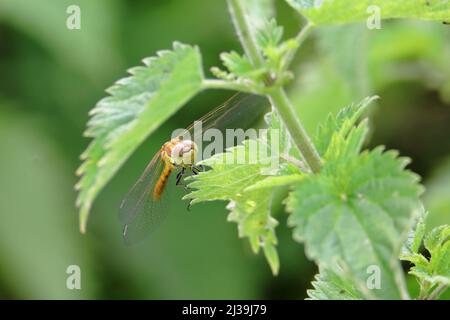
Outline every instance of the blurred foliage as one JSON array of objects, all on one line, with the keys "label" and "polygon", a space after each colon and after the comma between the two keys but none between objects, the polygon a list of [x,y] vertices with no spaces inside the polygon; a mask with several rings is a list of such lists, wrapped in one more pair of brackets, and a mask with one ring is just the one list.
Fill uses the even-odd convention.
[{"label": "blurred foliage", "polygon": [[286,0],[290,5],[301,13],[314,23],[318,25],[325,24],[333,24],[348,23],[358,21],[367,21],[367,14],[373,14],[378,11],[382,14],[382,19],[397,18],[434,19],[438,19],[442,20],[448,18],[448,4],[446,1],[434,0],[420,1],[422,0],[397,1],[387,0],[348,0],[344,1],[334,0],[323,0],[318,2],[313,0]]},{"label": "blurred foliage", "polygon": [[425,194],[424,201],[427,208],[432,214],[429,215],[427,222],[427,227],[430,229],[444,224],[449,222],[450,210],[450,159],[448,158],[435,165],[436,167],[428,180],[427,187],[427,193]]},{"label": "blurred foliage", "polygon": [[[303,248],[292,241],[281,206],[275,201],[275,218],[279,220],[278,243],[281,266],[279,276],[273,277],[262,256],[253,256],[249,245],[237,239],[235,225],[226,222],[226,211],[222,203],[195,206],[186,214],[186,202],[181,201],[182,190],[170,190],[173,204],[168,221],[147,241],[135,247],[124,247],[117,215],[118,204],[158,147],[167,139],[173,129],[185,126],[225,99],[231,93],[221,92],[201,93],[152,135],[135,153],[101,194],[92,211],[92,225],[87,235],[79,236],[73,187],[76,181],[74,173],[80,162],[78,156],[88,143],[81,135],[88,117],[87,113],[104,94],[104,88],[125,75],[125,69],[161,49],[170,48],[173,40],[199,45],[206,69],[219,63],[219,52],[234,50],[240,51],[224,1],[177,0],[157,1],[75,1],[81,8],[82,30],[69,30],[65,27],[66,9],[74,1],[28,0],[1,0],[0,5],[0,145],[2,152],[0,159],[0,215],[0,298],[304,298],[317,269],[304,257]],[[308,130],[313,133],[329,112],[333,112],[369,94],[380,95],[372,127],[371,145],[384,144],[413,159],[411,168],[423,176],[427,190],[425,200],[432,226],[450,222],[448,167],[445,163],[450,155],[450,27],[436,22],[394,21],[383,22],[381,30],[368,30],[361,24],[327,27],[316,31],[307,41],[295,61],[296,79],[290,87],[290,93]],[[286,3],[276,1],[277,20],[285,27],[287,37],[295,36],[301,21]],[[72,264],[80,265],[82,274],[82,291],[66,290],[66,267]]]}]

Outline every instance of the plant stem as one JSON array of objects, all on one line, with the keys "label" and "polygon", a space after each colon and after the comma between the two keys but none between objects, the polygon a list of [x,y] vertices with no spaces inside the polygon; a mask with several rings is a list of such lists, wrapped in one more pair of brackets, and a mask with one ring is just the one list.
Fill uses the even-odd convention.
[{"label": "plant stem", "polygon": [[308,22],[300,31],[297,35],[295,39],[298,45],[297,47],[293,49],[288,52],[287,53],[283,62],[283,66],[282,69],[283,71],[287,69],[291,63],[295,56],[299,47],[301,46],[304,41],[310,34],[314,28],[314,24],[310,22]]},{"label": "plant stem", "polygon": [[285,92],[281,87],[271,92],[268,96],[272,104],[276,109],[290,134],[293,140],[300,151],[306,162],[313,172],[315,173],[319,172],[322,164],[321,159],[306,131],[303,127],[292,105]]},{"label": "plant stem", "polygon": [[244,10],[240,0],[227,0],[228,6],[233,23],[235,28],[237,32],[241,43],[247,56],[255,67],[260,66],[263,62],[262,58],[257,47],[255,39],[251,31],[250,26],[246,18]]},{"label": "plant stem", "polygon": [[426,284],[421,281],[419,282],[420,284],[420,290],[419,295],[417,299],[420,300],[425,300],[426,296],[427,296],[427,292],[429,288],[426,285]]},{"label": "plant stem", "polygon": [[[303,127],[294,109],[283,88],[276,88],[267,94],[267,95],[273,106],[278,112],[293,140],[304,158],[305,161],[314,173],[319,172],[322,164],[321,159],[306,131]],[[252,34],[242,5],[240,0],[227,0],[232,19],[242,45],[248,57],[256,67],[263,63],[262,57],[259,53],[253,34]],[[297,37],[302,41],[306,36],[311,27],[309,26]]]},{"label": "plant stem", "polygon": [[446,284],[442,284],[440,285],[430,293],[428,297],[426,297],[426,300],[433,300],[437,299],[442,292],[447,288],[447,286]]},{"label": "plant stem", "polygon": [[213,79],[207,79],[203,80],[203,87],[206,89],[224,89],[228,90],[239,91],[249,93],[255,93],[248,87],[242,84],[237,83],[223,80]]}]

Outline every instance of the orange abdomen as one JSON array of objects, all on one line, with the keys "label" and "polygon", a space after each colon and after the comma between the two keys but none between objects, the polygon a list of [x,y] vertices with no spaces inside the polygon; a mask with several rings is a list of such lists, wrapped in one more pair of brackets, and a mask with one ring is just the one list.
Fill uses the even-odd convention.
[{"label": "orange abdomen", "polygon": [[167,182],[172,170],[172,165],[169,163],[165,163],[164,168],[158,180],[155,185],[155,186],[153,190],[153,197],[155,200],[159,200],[162,194],[167,183]]}]

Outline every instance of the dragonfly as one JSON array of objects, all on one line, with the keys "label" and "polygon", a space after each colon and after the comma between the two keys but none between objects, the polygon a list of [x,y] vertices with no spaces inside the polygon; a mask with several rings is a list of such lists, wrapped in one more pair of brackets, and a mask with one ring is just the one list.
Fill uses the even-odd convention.
[{"label": "dragonfly", "polygon": [[[249,94],[238,93],[229,98],[226,102],[212,110],[185,129],[191,139],[184,139],[184,135],[179,135],[163,144],[153,157],[139,178],[121,202],[119,210],[119,218],[123,226],[123,236],[126,244],[133,244],[139,242],[148,236],[164,219],[167,213],[164,197],[170,175],[176,172],[176,185],[186,187],[181,182],[187,173],[197,174],[202,170],[201,166],[196,164],[199,151],[195,142],[207,129],[214,128],[224,133],[226,129],[248,129],[260,117],[263,112],[268,110],[270,105],[265,97]],[[201,131],[195,130],[195,124],[201,123]]]}]

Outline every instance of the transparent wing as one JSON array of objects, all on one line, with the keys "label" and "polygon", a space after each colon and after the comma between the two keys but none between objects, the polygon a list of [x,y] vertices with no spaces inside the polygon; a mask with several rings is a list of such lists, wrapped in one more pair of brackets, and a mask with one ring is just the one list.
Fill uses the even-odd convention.
[{"label": "transparent wing", "polygon": [[235,94],[221,105],[209,112],[198,120],[202,122],[202,128],[201,132],[196,132],[194,126],[195,123],[191,124],[186,130],[195,138],[206,130],[212,128],[218,129],[224,133],[226,129],[236,129],[240,128],[244,130],[248,129],[263,113],[269,111],[270,103],[265,97],[251,94],[238,93]]},{"label": "transparent wing", "polygon": [[[121,203],[119,211],[119,218],[123,225],[123,232],[125,243],[130,244],[136,243],[144,238],[158,226],[164,218],[167,212],[164,199],[167,192],[163,192],[162,198],[156,199],[153,196],[153,191],[157,182],[163,171],[164,167],[164,163],[161,158],[161,151],[158,151],[135,184]],[[202,122],[202,130],[196,132],[193,124],[186,129],[194,139],[197,139],[199,134],[202,135],[204,131],[210,128],[214,128],[218,129],[224,133],[226,129],[235,129],[240,128],[245,130],[251,126],[264,112],[268,111],[270,105],[266,98],[259,96],[239,93],[234,95],[223,104],[214,109],[198,120]]]},{"label": "transparent wing", "polygon": [[161,151],[158,151],[152,159],[138,180],[128,193],[121,203],[119,210],[119,218],[123,226],[123,235],[126,244],[133,244],[142,240],[155,229],[159,225],[166,215],[166,211],[163,206],[164,196],[156,200],[153,196],[153,190],[157,182],[163,171],[164,163],[161,158]]}]

